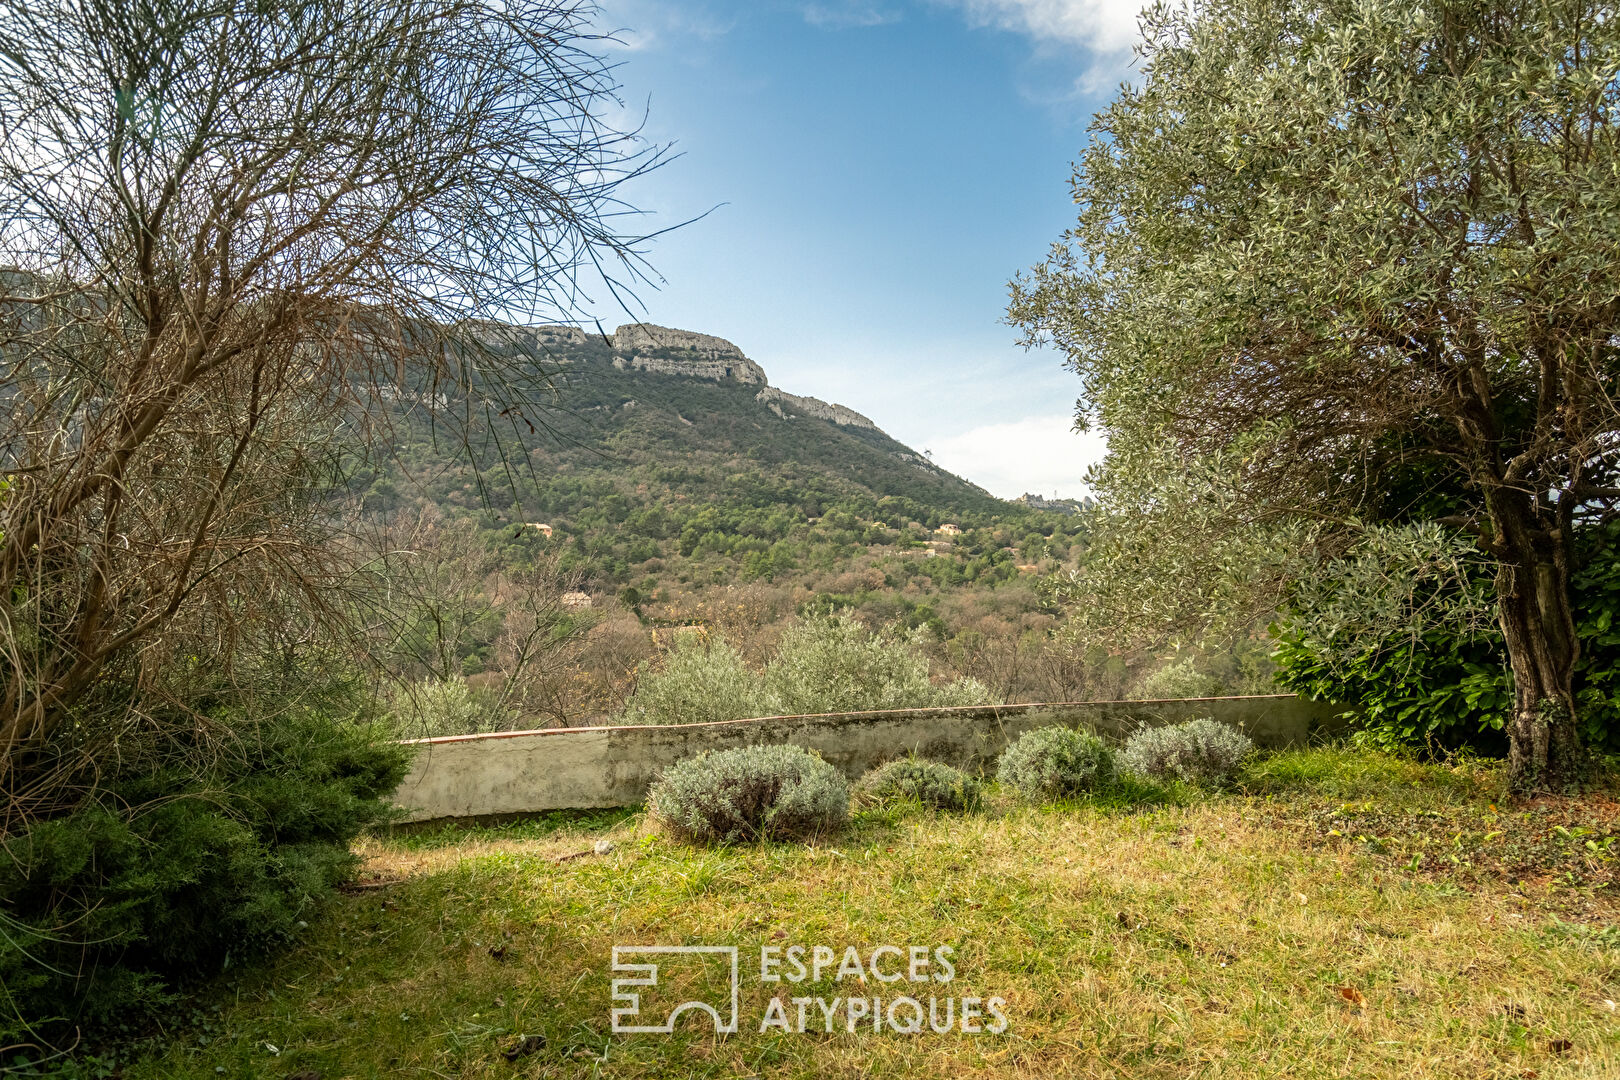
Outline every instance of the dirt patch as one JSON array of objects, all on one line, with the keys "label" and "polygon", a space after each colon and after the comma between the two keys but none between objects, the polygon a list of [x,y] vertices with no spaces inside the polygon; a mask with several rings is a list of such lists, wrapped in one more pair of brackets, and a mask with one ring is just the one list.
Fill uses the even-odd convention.
[{"label": "dirt patch", "polygon": [[565,834],[533,839],[468,839],[456,844],[413,849],[370,838],[362,838],[353,848],[363,863],[351,888],[381,887],[393,882],[452,870],[463,861],[502,856],[573,866],[603,856],[609,852],[597,853],[597,841],[609,839],[615,850],[634,840],[637,829],[631,824],[604,834]]}]

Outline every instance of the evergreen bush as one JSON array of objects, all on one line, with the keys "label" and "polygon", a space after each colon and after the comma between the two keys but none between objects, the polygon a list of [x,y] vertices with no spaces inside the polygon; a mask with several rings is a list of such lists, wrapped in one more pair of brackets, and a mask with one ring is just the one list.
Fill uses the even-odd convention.
[{"label": "evergreen bush", "polygon": [[977,779],[949,765],[915,758],[908,758],[889,762],[866,773],[855,785],[854,794],[858,802],[874,805],[892,802],[915,802],[938,809],[951,810],[967,810],[976,808],[982,803],[982,786]]},{"label": "evergreen bush", "polygon": [[1254,744],[1246,734],[1228,725],[1209,719],[1196,719],[1179,725],[1141,728],[1129,738],[1118,759],[1121,767],[1142,777],[1157,780],[1175,778],[1194,783],[1223,783],[1229,780],[1254,749]]},{"label": "evergreen bush", "polygon": [[1034,801],[1070,797],[1104,790],[1114,782],[1116,773],[1113,750],[1096,735],[1060,726],[1052,726],[1027,732],[1004,751],[998,765],[997,779],[1026,799]]},{"label": "evergreen bush", "polygon": [[1128,696],[1134,700],[1174,700],[1223,696],[1228,691],[1226,686],[1217,678],[1199,670],[1190,656],[1179,661],[1167,664],[1145,677]]},{"label": "evergreen bush", "polygon": [[792,745],[752,746],[704,754],[680,762],[668,769],[650,792],[649,805],[656,819],[678,836],[694,842],[719,843],[738,841],[807,839],[835,831],[848,820],[849,786],[837,769],[810,752]]},{"label": "evergreen bush", "polygon": [[513,715],[489,695],[473,688],[464,677],[454,676],[447,679],[428,679],[394,694],[392,702],[394,726],[399,737],[407,739],[476,734],[506,730],[512,726]]},{"label": "evergreen bush", "polygon": [[887,633],[869,631],[859,620],[845,613],[810,617],[786,631],[775,658],[765,667],[765,693],[779,713],[790,715],[909,708],[980,705],[991,703],[991,693],[974,679],[966,678],[942,686],[930,680],[928,659],[912,641]]},{"label": "evergreen bush", "polygon": [[929,677],[929,661],[913,641],[887,632],[873,632],[852,616],[838,614],[811,616],[788,630],[762,675],[751,671],[736,651],[716,634],[682,636],[657,666],[645,666],[617,721],[624,724],[678,724],[767,716],[990,704],[993,695],[981,683],[967,677],[948,684],[935,684]]},{"label": "evergreen bush", "polygon": [[692,633],[680,636],[658,667],[643,666],[633,691],[615,722],[623,724],[676,724],[718,721],[773,714],[774,710],[757,674],[749,670],[740,655],[721,636]]},{"label": "evergreen bush", "polygon": [[193,724],[193,741],[166,741],[158,753],[138,754],[119,771],[103,776],[88,801],[59,816],[36,821],[6,837],[7,857],[0,859],[0,897],[5,932],[0,935],[0,979],[10,1000],[0,1016],[0,1033],[16,1042],[137,1027],[187,982],[264,955],[293,937],[357,865],[349,844],[362,829],[389,816],[385,798],[402,780],[410,755],[380,728],[322,708],[299,708],[262,720],[215,716],[216,724]]}]

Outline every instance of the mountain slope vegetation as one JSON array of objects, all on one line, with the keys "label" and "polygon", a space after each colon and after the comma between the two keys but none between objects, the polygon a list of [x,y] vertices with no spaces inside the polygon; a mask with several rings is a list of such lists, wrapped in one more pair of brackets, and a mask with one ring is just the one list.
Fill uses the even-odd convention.
[{"label": "mountain slope vegetation", "polygon": [[[996,673],[948,660],[953,641],[959,658],[982,655],[991,640],[1045,639],[1056,620],[1034,585],[1040,576],[1072,561],[1084,547],[1082,517],[1001,500],[942,469],[850,409],[770,388],[764,372],[729,341],[638,324],[605,336],[567,327],[491,330],[490,347],[532,353],[536,378],[553,388],[549,408],[537,416],[496,416],[470,448],[400,406],[392,456],[353,478],[367,518],[419,536],[397,546],[417,549],[426,530],[471,529],[482,554],[462,572],[484,581],[485,612],[464,615],[452,647],[416,648],[421,675],[476,679],[501,668],[499,637],[508,620],[497,602],[501,568],[545,563],[591,606],[559,620],[584,633],[597,653],[581,659],[575,682],[590,686],[574,705],[550,710],[560,719],[602,716],[624,699],[639,666],[668,643],[659,629],[698,625],[733,640],[751,662],[762,663],[786,622],[810,612],[850,611],[869,624],[909,633],[934,653],[942,680],[972,674],[1002,696],[1054,695],[1058,687],[1019,688],[1031,671]],[[429,636],[445,632],[435,618]]]}]

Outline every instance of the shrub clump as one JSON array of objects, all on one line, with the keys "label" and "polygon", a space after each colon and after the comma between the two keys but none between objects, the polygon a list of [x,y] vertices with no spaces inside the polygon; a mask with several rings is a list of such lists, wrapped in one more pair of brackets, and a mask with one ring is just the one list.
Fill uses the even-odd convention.
[{"label": "shrub clump", "polygon": [[987,705],[993,700],[988,688],[968,677],[949,684],[935,684],[930,680],[929,662],[916,641],[888,632],[873,632],[852,616],[838,614],[808,618],[786,631],[775,658],[767,665],[764,675],[765,691],[773,706],[782,714],[806,714],[912,708]]},{"label": "shrub clump", "polygon": [[1148,675],[1128,696],[1135,700],[1171,700],[1222,696],[1229,690],[1217,677],[1199,671],[1190,657],[1181,661],[1168,664]]},{"label": "shrub clump", "polygon": [[849,786],[837,769],[817,756],[795,745],[747,747],[699,755],[673,765],[652,788],[648,801],[655,817],[676,835],[694,842],[719,843],[738,841],[804,839],[834,831],[848,821]]},{"label": "shrub clump", "polygon": [[680,636],[659,667],[644,666],[637,679],[635,688],[616,719],[616,723],[658,725],[721,721],[771,714],[775,711],[755,673],[749,670],[739,653],[717,635],[693,633]]},{"label": "shrub clump", "polygon": [[659,663],[643,665],[633,691],[615,721],[624,724],[683,724],[785,714],[810,714],[908,708],[989,705],[994,697],[984,685],[968,677],[944,685],[930,681],[929,662],[917,640],[888,631],[872,631],[850,615],[823,615],[809,618],[786,631],[777,651],[761,673],[751,670],[740,654],[717,634],[691,634],[681,638]]},{"label": "shrub clump", "polygon": [[409,761],[408,749],[387,741],[381,728],[318,708],[291,708],[267,718],[224,717],[192,725],[217,737],[158,748],[104,775],[96,795],[68,813],[34,822],[6,836],[7,857],[0,860],[0,903],[7,933],[0,940],[0,982],[9,998],[0,1011],[0,1034],[11,1040],[70,1038],[73,1028],[107,1034],[169,1008],[176,990],[231,965],[258,958],[286,944],[359,863],[350,846],[361,829],[389,818],[388,795],[402,779]]},{"label": "shrub clump", "polygon": [[408,739],[466,735],[507,730],[512,727],[512,716],[500,703],[470,686],[464,677],[455,676],[444,680],[430,679],[396,692],[392,699],[391,717],[394,729],[400,738]]},{"label": "shrub clump", "polygon": [[967,810],[977,808],[982,802],[982,786],[977,779],[949,765],[920,759],[903,759],[887,763],[868,772],[856,784],[855,795],[858,802],[872,804],[913,801],[936,809],[953,810]]},{"label": "shrub clump", "polygon": [[1242,731],[1210,719],[1197,719],[1177,725],[1141,728],[1129,738],[1120,756],[1120,763],[1127,771],[1152,779],[1176,778],[1193,783],[1217,783],[1229,780],[1242,762],[1254,749],[1254,743]]},{"label": "shrub clump", "polygon": [[1113,783],[1116,775],[1114,755],[1110,747],[1095,735],[1060,726],[1053,726],[1027,732],[1010,746],[999,759],[997,781],[1012,788],[1021,796],[1030,800],[1060,798],[1103,790]]}]

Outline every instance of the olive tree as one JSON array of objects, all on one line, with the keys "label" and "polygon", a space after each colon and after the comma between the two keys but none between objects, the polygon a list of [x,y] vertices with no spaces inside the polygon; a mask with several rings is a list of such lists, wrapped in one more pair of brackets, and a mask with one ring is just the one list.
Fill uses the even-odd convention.
[{"label": "olive tree", "polygon": [[66,5],[0,0],[0,472],[0,779],[15,815],[44,798],[36,771],[64,745],[94,748],[83,715],[90,696],[111,686],[122,701],[189,666],[225,670],[246,635],[290,646],[356,617],[332,503],[317,497],[341,448],[388,447],[387,417],[424,410],[451,432],[482,422],[532,424],[547,390],[536,350],[498,323],[549,320],[572,309],[582,265],[612,284],[637,265],[636,240],[623,226],[619,186],[660,155],[606,120],[618,106],[587,5],[575,0],[91,0]]},{"label": "olive tree", "polygon": [[[1406,520],[1447,532],[1491,561],[1496,619],[1504,635],[1515,684],[1509,767],[1519,790],[1567,781],[1580,760],[1570,681],[1579,652],[1568,594],[1573,533],[1615,499],[1617,320],[1620,315],[1620,162],[1616,141],[1620,28],[1607,4],[1582,0],[1202,0],[1146,13],[1139,80],[1095,118],[1092,139],[1072,175],[1079,220],[1033,274],[1014,283],[1011,315],[1032,341],[1055,340],[1083,381],[1079,420],[1105,431],[1112,453],[1098,474],[1112,555],[1092,581],[1112,573],[1116,598],[1137,613],[1167,610],[1165,592],[1185,592],[1205,618],[1226,603],[1257,614],[1320,557],[1342,553],[1374,510],[1387,510],[1393,484],[1424,475],[1452,477],[1467,495],[1465,513],[1428,513],[1419,491],[1401,507]],[[1448,559],[1432,530],[1417,537],[1439,563]],[[1170,574],[1143,575],[1144,558]]]}]

